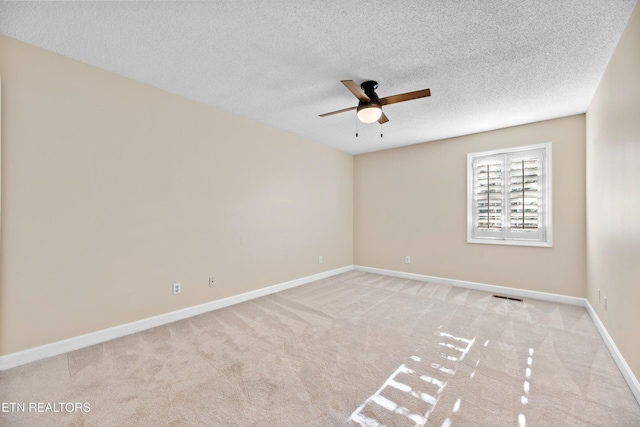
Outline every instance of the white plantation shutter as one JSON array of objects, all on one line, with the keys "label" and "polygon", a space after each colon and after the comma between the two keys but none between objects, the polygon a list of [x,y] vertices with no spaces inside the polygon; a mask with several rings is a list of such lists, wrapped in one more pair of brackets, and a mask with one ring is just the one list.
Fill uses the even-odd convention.
[{"label": "white plantation shutter", "polygon": [[541,221],[543,214],[540,209],[542,204],[541,168],[542,164],[542,154],[539,149],[513,156],[507,156],[509,171],[509,220],[509,231],[508,236],[521,239],[532,239],[539,240],[543,229]]},{"label": "white plantation shutter", "polygon": [[491,236],[498,237],[502,236],[504,204],[504,166],[501,158],[497,157],[480,158],[474,165],[474,190],[475,194],[474,205],[475,215],[474,224],[477,235],[487,237]]},{"label": "white plantation shutter", "polygon": [[550,246],[550,211],[551,205],[550,190],[550,164],[551,158],[550,143],[536,146],[532,146],[506,150],[502,152],[477,153],[468,155],[469,174],[468,181],[468,241],[478,243],[494,243],[535,245]]}]

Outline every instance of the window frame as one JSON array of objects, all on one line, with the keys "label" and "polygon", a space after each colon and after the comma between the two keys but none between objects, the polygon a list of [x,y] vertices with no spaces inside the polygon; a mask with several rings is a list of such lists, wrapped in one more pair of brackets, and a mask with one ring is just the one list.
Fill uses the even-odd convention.
[{"label": "window frame", "polygon": [[[510,245],[542,247],[552,247],[552,142],[543,143],[467,154],[467,243]],[[540,236],[535,239],[526,239],[518,238],[517,232],[512,231],[509,225],[509,201],[507,197],[509,184],[508,177],[509,158],[535,150],[540,150],[542,162],[540,176],[541,191],[540,202],[541,208],[539,212],[541,216]],[[503,195],[502,218],[504,226],[501,232],[486,232],[477,230],[475,226],[474,185],[474,162],[478,159],[490,158],[491,157],[505,159],[503,163]]]}]

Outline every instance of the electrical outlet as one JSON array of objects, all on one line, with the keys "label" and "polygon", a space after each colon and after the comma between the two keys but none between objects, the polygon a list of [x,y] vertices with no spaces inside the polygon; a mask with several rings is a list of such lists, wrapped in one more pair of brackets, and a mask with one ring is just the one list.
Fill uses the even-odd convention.
[{"label": "electrical outlet", "polygon": [[215,285],[215,278],[213,277],[209,277],[209,287],[214,287]]},{"label": "electrical outlet", "polygon": [[405,262],[406,264],[410,264],[411,262],[411,257],[409,256],[405,256]]},{"label": "electrical outlet", "polygon": [[601,303],[601,293],[599,288],[597,289],[598,295],[598,303]]},{"label": "electrical outlet", "polygon": [[322,264],[323,262],[323,257],[321,256],[320,255],[318,260],[319,264]]},{"label": "electrical outlet", "polygon": [[181,293],[181,283],[179,282],[173,284],[172,289],[173,295],[176,295]]},{"label": "electrical outlet", "polygon": [[605,295],[604,300],[604,308],[606,312],[608,309],[607,298]]}]

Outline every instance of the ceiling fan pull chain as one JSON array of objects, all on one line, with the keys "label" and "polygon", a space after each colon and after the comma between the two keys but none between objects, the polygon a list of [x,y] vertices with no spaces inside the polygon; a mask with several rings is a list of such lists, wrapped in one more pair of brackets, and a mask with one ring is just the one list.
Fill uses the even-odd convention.
[{"label": "ceiling fan pull chain", "polygon": [[382,125],[382,123],[380,123],[380,130],[381,134],[380,132],[380,137],[383,138]]},{"label": "ceiling fan pull chain", "polygon": [[355,115],[356,131],[355,135],[357,139],[358,135],[358,120],[359,122],[357,115]]}]

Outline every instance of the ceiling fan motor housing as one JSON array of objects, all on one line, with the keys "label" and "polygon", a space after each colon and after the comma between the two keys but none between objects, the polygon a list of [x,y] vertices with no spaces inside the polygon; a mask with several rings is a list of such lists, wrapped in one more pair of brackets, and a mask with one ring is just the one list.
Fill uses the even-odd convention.
[{"label": "ceiling fan motor housing", "polygon": [[374,81],[364,81],[361,85],[362,90],[369,99],[369,101],[364,100],[360,100],[357,109],[358,118],[365,123],[371,123],[379,120],[382,113],[382,107],[378,96],[375,92],[378,86],[378,83]]}]

